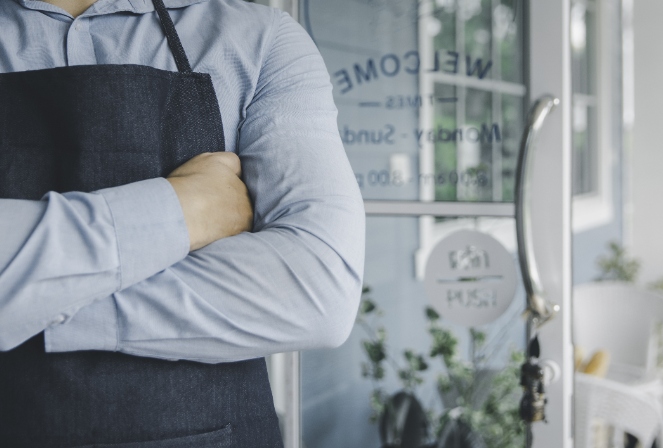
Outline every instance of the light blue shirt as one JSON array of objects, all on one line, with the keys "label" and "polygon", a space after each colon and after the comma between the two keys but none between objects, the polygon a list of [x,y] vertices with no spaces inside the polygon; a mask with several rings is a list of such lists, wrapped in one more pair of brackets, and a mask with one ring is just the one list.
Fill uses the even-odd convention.
[{"label": "light blue shirt", "polygon": [[[284,12],[237,0],[165,0],[194,71],[211,73],[225,126],[227,149],[241,156],[244,180],[254,201],[254,232],[221,239],[191,254],[181,206],[168,180],[158,178],[90,193],[47,194],[41,201],[0,200],[0,350],[8,350],[45,329],[46,351],[106,350],[167,359],[187,359],[210,363],[241,360],[284,351],[339,346],[351,332],[360,296],[364,258],[364,212],[361,196],[338,134],[331,84],[321,56],[304,30]],[[0,5],[0,73],[86,64],[139,64],[174,71],[178,70],[150,0],[99,0],[76,19],[60,8],[38,0],[1,0]]]}]

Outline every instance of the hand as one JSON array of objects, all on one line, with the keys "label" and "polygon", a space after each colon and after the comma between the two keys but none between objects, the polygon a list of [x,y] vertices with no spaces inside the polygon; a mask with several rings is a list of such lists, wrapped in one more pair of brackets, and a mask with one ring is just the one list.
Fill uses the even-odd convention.
[{"label": "hand", "polygon": [[231,152],[201,153],[174,170],[167,179],[173,187],[181,204],[190,238],[190,250],[194,251],[217,240],[251,230],[253,221],[253,210],[246,186],[241,179],[241,165],[238,156]]}]

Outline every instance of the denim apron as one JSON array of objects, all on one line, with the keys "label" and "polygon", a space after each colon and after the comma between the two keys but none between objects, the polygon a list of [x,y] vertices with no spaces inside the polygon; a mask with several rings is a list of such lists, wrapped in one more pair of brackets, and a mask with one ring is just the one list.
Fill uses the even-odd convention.
[{"label": "denim apron", "polygon": [[[155,177],[163,177],[198,153],[224,150],[223,128],[216,94],[209,74],[192,72],[173,23],[162,0],[152,0],[178,67],[177,73],[139,65],[85,65],[0,74],[0,198],[39,200],[47,191],[91,191]],[[282,447],[264,358],[216,365],[184,361],[175,362],[100,351],[45,353],[43,332],[11,351],[0,353],[0,446],[11,448],[53,448],[96,447],[133,448]]]}]

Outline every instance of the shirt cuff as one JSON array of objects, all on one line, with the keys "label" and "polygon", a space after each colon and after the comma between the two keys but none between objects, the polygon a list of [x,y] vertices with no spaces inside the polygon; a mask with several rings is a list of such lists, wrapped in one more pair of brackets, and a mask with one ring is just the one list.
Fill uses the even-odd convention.
[{"label": "shirt cuff", "polygon": [[186,257],[190,247],[189,235],[181,206],[172,185],[165,178],[154,178],[117,187],[100,190],[96,192],[104,197],[110,209],[113,218],[118,246],[121,274],[120,291],[165,269]]},{"label": "shirt cuff", "polygon": [[80,309],[74,316],[63,323],[53,325],[45,329],[45,352],[67,352],[85,350],[93,350],[116,351],[118,346],[118,325],[116,308],[113,296],[109,296]]}]

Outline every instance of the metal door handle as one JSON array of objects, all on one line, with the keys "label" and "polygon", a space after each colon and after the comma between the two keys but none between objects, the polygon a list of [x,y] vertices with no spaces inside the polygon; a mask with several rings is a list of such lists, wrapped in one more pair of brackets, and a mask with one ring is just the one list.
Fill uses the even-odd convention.
[{"label": "metal door handle", "polygon": [[547,300],[541,283],[533,251],[531,225],[530,181],[533,168],[533,155],[529,154],[536,139],[537,135],[550,112],[559,104],[559,99],[549,95],[544,95],[535,102],[529,112],[526,127],[522,137],[517,164],[515,184],[515,209],[519,262],[522,277],[527,297],[527,313],[535,327],[539,327],[555,316],[559,309],[558,305]]}]

